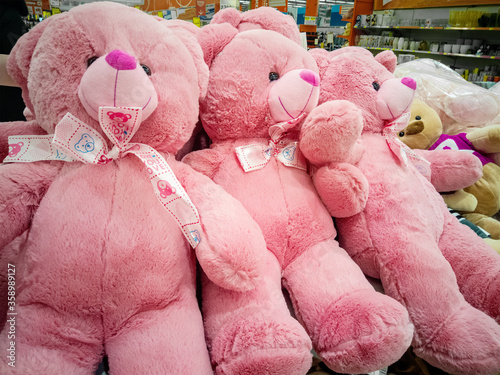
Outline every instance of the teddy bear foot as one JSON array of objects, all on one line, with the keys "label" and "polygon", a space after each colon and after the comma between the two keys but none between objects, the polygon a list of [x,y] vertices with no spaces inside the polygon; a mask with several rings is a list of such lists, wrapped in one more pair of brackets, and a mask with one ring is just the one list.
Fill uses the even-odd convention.
[{"label": "teddy bear foot", "polygon": [[373,290],[361,290],[345,296],[329,307],[322,321],[318,322],[319,332],[314,341],[316,350],[328,367],[337,372],[344,373],[367,373],[381,369],[397,361],[403,355],[410,345],[413,335],[413,327],[409,320],[408,314],[405,308],[395,300]]},{"label": "teddy bear foot", "polygon": [[294,375],[306,374],[311,365],[312,359],[311,351],[312,347],[311,342],[304,329],[296,320],[289,316],[278,320],[275,316],[254,317],[241,318],[225,326],[212,343],[211,357],[217,375],[247,375],[261,374]]},{"label": "teddy bear foot", "polygon": [[428,362],[432,365],[450,373],[458,375],[465,374],[494,374],[500,372],[500,327],[491,317],[467,305],[455,313],[447,317],[446,321],[426,340],[421,338],[417,330],[413,347],[415,354]]}]

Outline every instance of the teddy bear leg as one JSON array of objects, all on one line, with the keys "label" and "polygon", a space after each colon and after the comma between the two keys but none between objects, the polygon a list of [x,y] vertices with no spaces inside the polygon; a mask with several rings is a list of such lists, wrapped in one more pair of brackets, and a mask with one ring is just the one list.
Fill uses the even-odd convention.
[{"label": "teddy bear leg", "polygon": [[202,274],[203,313],[205,321],[205,331],[212,361],[216,374],[239,375],[267,374],[286,375],[306,374],[310,367],[312,359],[311,342],[304,329],[297,320],[291,316],[282,292],[281,283],[281,268],[274,254],[270,252],[266,255],[266,270],[253,291],[237,292],[221,288],[210,281],[206,276]]},{"label": "teddy bear leg", "polygon": [[58,311],[42,303],[29,305],[22,305],[18,303],[16,307],[16,315],[7,315],[7,322],[0,335],[0,347],[8,350],[9,355],[2,355],[0,362],[0,373],[25,375],[52,374],[88,375],[95,371],[103,355],[103,337],[101,317],[97,315],[77,317],[63,311]]},{"label": "teddy bear leg", "polygon": [[494,218],[478,213],[462,213],[462,216],[476,225],[484,229],[490,234],[493,239],[500,239],[500,222]]},{"label": "teddy bear leg", "polygon": [[486,313],[493,318],[500,324],[500,256],[478,236],[472,231],[462,227],[462,225],[451,215],[447,217],[447,223],[444,231],[439,243],[442,253],[450,264],[455,273],[460,290],[468,302],[473,306]]},{"label": "teddy bear leg", "polygon": [[204,375],[213,374],[210,362],[205,338],[202,318],[194,290],[184,289],[174,301],[163,309],[148,309],[135,315],[126,321],[112,324],[105,326],[107,336],[111,336],[106,340],[105,349],[109,359],[110,372],[117,375],[140,374],[189,374]]},{"label": "teddy bear leg", "polygon": [[284,283],[289,292],[298,318],[305,326],[312,339],[314,349],[332,370],[342,373],[366,373],[380,369],[397,361],[409,347],[413,336],[413,329],[406,309],[397,301],[381,293],[376,292],[358,267],[336,241],[332,239],[315,245],[301,255],[285,268]]},{"label": "teddy bear leg", "polygon": [[17,237],[0,251],[0,270],[5,270],[0,273],[0,331],[3,329],[7,316],[9,305],[8,295],[9,279],[9,271],[10,265],[15,265],[21,248],[27,239],[28,237],[29,229],[21,235]]},{"label": "teddy bear leg", "polygon": [[[402,236],[383,237],[384,241],[390,240],[377,253],[381,279],[385,292],[405,305],[415,328],[412,345],[415,353],[435,367],[454,374],[491,374],[500,369],[500,326],[490,317],[466,302],[458,287],[455,273],[441,252],[434,238],[418,233],[408,231]],[[458,230],[470,230],[465,227]],[[459,226],[464,226],[456,221]]]}]

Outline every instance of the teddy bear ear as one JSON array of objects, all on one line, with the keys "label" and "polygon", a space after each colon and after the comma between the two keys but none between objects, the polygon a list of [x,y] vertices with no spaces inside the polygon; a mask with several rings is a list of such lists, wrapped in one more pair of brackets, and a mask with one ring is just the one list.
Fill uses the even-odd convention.
[{"label": "teddy bear ear", "polygon": [[208,80],[209,74],[208,67],[204,60],[204,55],[197,41],[197,37],[201,30],[200,28],[189,22],[178,20],[167,20],[157,17],[157,19],[177,36],[190,52],[193,58],[198,74],[198,83],[200,90],[200,99],[202,99],[206,94],[208,86]]},{"label": "teddy bear ear", "polygon": [[331,56],[337,56],[343,54],[350,54],[363,55],[371,57],[373,57],[373,54],[365,48],[352,46],[349,46],[338,49],[334,50],[335,51],[330,52]]},{"label": "teddy bear ear", "polygon": [[6,66],[8,73],[11,77],[22,89],[22,95],[25,103],[32,113],[34,111],[29,96],[27,88],[28,78],[33,53],[40,38],[49,24],[62,15],[55,15],[38,24],[27,33],[25,34],[17,41],[9,55]]},{"label": "teddy bear ear", "polygon": [[279,33],[291,40],[299,44],[301,44],[300,32],[294,19],[290,15],[286,15],[274,8],[268,7],[261,7],[243,13],[243,19],[238,30],[242,31],[246,29],[257,28],[274,31]]},{"label": "teddy bear ear", "polygon": [[301,44],[300,33],[297,25],[293,17],[286,15],[274,8],[266,7],[260,7],[242,13],[234,8],[227,8],[220,11],[213,17],[211,24],[218,23],[216,24],[228,23],[237,28],[239,32],[255,29],[261,29],[274,31],[279,33],[299,44]]},{"label": "teddy bear ear", "polygon": [[216,24],[211,24],[204,26],[197,35],[199,44],[200,44],[203,51],[205,63],[210,67],[213,60],[238,33],[238,30],[228,23]]},{"label": "teddy bear ear", "polygon": [[309,50],[309,53],[315,60],[319,69],[319,73],[320,77],[323,77],[330,63],[330,59],[331,57],[329,52],[324,49],[320,48],[316,48]]},{"label": "teddy bear ear", "polygon": [[385,67],[388,70],[393,74],[395,70],[397,65],[397,57],[394,53],[393,51],[387,50],[380,53],[375,56],[375,60]]},{"label": "teddy bear ear", "polygon": [[243,17],[241,12],[234,8],[225,8],[216,13],[211,20],[210,24],[215,24],[228,23],[234,27],[237,28],[241,21]]}]

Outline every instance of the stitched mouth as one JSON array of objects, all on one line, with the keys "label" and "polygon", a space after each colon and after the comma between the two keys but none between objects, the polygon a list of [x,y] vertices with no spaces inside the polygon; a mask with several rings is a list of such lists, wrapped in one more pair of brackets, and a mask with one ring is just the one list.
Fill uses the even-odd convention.
[{"label": "stitched mouth", "polygon": [[152,98],[151,95],[147,102],[144,106],[143,108],[142,106],[142,110],[143,110],[148,106],[151,101]]},{"label": "stitched mouth", "polygon": [[314,88],[313,86],[304,106],[298,115],[294,117],[294,116],[291,115],[285,107],[281,99],[281,97],[278,97],[280,103],[282,107],[287,114],[292,119],[294,119],[298,117],[303,113],[304,113],[305,109],[307,106],[311,98],[312,94],[314,90]]},{"label": "stitched mouth", "polygon": [[386,102],[386,107],[387,107],[392,117],[393,120],[395,117],[390,108],[388,104]]},{"label": "stitched mouth", "polygon": [[[413,101],[415,94],[415,92],[413,92],[412,97],[409,102],[407,106],[401,113],[402,114],[406,112],[411,105]],[[394,116],[394,115],[391,110],[391,109],[387,103],[386,102],[386,106],[390,113],[392,117],[392,121],[393,120],[397,117],[400,117],[398,116]]]}]

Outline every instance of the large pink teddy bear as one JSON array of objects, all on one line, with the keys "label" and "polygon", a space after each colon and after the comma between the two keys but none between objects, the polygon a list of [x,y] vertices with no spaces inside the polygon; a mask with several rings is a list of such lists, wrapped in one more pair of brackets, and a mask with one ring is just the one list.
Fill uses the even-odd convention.
[{"label": "large pink teddy bear", "polygon": [[[217,374],[305,374],[311,362],[311,338],[314,349],[332,369],[345,373],[356,373],[377,370],[397,360],[409,346],[413,330],[403,306],[394,300],[375,291],[357,266],[335,240],[336,234],[331,217],[315,191],[303,157],[297,147],[299,128],[305,114],[315,107],[319,90],[319,78],[314,60],[299,44],[299,33],[293,19],[269,7],[243,13],[230,9],[221,11],[208,26],[203,27],[198,38],[210,68],[208,93],[201,103],[200,112],[203,126],[213,142],[210,148],[188,154],[183,160],[204,173],[241,201],[263,230],[268,247],[266,276],[253,292],[236,293],[222,289],[205,278],[202,285],[203,307],[206,333],[213,364]],[[305,330],[291,317],[282,293],[282,286],[289,292],[295,314]],[[361,188],[357,199],[352,199],[354,206],[366,199]]]},{"label": "large pink teddy bear", "polygon": [[[364,173],[369,183],[369,194],[365,208],[359,214],[336,219],[340,243],[366,274],[381,280],[386,293],[405,305],[415,328],[412,345],[415,353],[433,365],[455,374],[491,374],[500,371],[500,257],[472,231],[465,227],[451,214],[434,186],[442,188],[446,185],[463,184],[467,177],[449,181],[434,178],[434,167],[404,148],[398,140],[395,131],[404,127],[416,85],[411,78],[395,79],[392,73],[396,65],[396,56],[391,52],[384,52],[376,56],[357,48],[350,48],[331,53],[314,52],[322,80],[319,106],[310,115],[303,127],[300,141],[301,149],[323,174],[314,180],[318,191],[328,197],[329,182],[334,178],[327,170],[335,158],[337,148],[348,149],[347,158]],[[459,155],[455,152],[458,162],[469,166],[471,182],[481,176],[470,155]],[[351,136],[352,123],[363,122],[362,135],[357,139]],[[449,161],[450,153],[444,159]]]},{"label": "large pink teddy bear", "polygon": [[48,136],[23,136],[13,140],[8,164],[0,166],[0,218],[2,253],[19,254],[19,258],[10,259],[17,297],[9,306],[7,324],[1,334],[0,344],[10,355],[2,355],[1,373],[34,374],[90,374],[106,353],[113,374],[213,374],[205,341],[203,323],[196,296],[196,256],[208,277],[219,286],[244,291],[254,288],[264,264],[263,250],[266,245],[260,229],[239,202],[208,178],[175,159],[174,155],[190,137],[198,119],[199,99],[206,94],[208,71],[200,47],[195,40],[196,26],[172,21],[160,21],[136,9],[113,3],[102,2],[81,6],[44,21],[19,40],[8,61],[9,73],[23,88],[26,104]]}]

